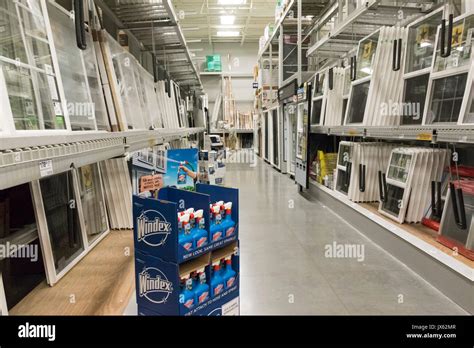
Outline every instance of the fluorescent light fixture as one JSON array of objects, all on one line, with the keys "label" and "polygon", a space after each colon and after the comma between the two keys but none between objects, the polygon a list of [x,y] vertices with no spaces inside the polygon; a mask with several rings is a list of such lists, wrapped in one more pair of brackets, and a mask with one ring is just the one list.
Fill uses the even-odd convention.
[{"label": "fluorescent light fixture", "polygon": [[360,70],[365,73],[370,75],[371,73],[372,75],[372,68],[369,67],[365,67]]},{"label": "fluorescent light fixture", "polygon": [[218,0],[218,4],[223,5],[241,5],[246,4],[246,0]]},{"label": "fluorescent light fixture", "polygon": [[432,46],[431,42],[427,41],[424,41],[420,43],[420,48],[430,47]]},{"label": "fluorescent light fixture", "polygon": [[240,35],[240,32],[238,31],[217,31],[217,36],[224,37],[236,37]]},{"label": "fluorescent light fixture", "polygon": [[235,22],[235,16],[233,15],[222,15],[224,16],[220,16],[220,21],[222,25],[233,25]]}]

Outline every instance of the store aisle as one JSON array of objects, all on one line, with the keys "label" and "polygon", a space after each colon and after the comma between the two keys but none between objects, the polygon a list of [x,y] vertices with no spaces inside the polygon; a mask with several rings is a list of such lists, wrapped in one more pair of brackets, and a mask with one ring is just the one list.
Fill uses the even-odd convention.
[{"label": "store aisle", "polygon": [[[297,188],[288,176],[280,174],[260,160],[254,169],[247,164],[227,164],[226,185],[240,188],[241,288],[241,315],[270,314],[386,314],[439,314],[467,314],[461,308],[389,254],[373,243],[330,210],[317,201],[309,201],[297,193]],[[345,257],[331,258],[328,252],[349,246],[354,254],[346,253]]]}]

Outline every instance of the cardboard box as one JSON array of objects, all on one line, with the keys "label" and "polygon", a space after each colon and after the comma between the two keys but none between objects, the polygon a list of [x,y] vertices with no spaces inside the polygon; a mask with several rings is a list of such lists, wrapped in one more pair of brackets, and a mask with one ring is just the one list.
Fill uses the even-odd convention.
[{"label": "cardboard box", "polygon": [[[225,247],[182,264],[171,263],[155,257],[137,252],[135,260],[136,278],[136,296],[138,307],[138,315],[153,315],[183,316],[206,315],[217,315],[224,313],[231,313],[235,316],[239,311],[238,306],[239,286],[240,264],[238,241]],[[236,274],[236,280],[232,286],[215,297],[210,296],[207,301],[190,309],[186,308],[180,300],[181,289],[180,284],[180,279],[194,271],[205,268],[207,283],[210,284],[212,262],[228,256],[232,256],[232,266]]]},{"label": "cardboard box", "polygon": [[[216,200],[212,201],[209,192],[192,192],[168,187],[160,190],[157,199],[133,196],[133,210],[134,240],[135,250],[141,253],[157,257],[170,262],[181,263],[200,256],[214,249],[220,248],[237,240],[238,236],[238,190],[234,189],[209,186],[212,193]],[[204,211],[205,227],[209,237],[209,244],[187,252],[178,242],[178,228],[177,213],[190,208]],[[209,209],[210,204],[221,200],[233,202],[232,217],[236,224],[234,232],[231,236],[214,242],[210,241],[210,232]]]}]

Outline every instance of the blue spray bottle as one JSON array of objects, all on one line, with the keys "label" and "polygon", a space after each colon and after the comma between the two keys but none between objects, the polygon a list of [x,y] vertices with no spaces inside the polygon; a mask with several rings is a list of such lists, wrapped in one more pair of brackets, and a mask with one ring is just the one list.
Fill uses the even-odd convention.
[{"label": "blue spray bottle", "polygon": [[177,184],[182,185],[182,184],[186,184],[187,178],[187,174],[185,170],[181,167],[183,166],[187,163],[185,162],[181,162],[179,168],[178,167],[177,180]]},{"label": "blue spray bottle", "polygon": [[178,236],[182,235],[184,233],[183,229],[183,225],[181,219],[181,215],[182,214],[178,213]]},{"label": "blue spray bottle", "polygon": [[222,277],[220,275],[220,262],[217,262],[219,263],[213,265],[214,270],[211,279],[211,292],[213,297],[214,297],[220,294],[224,289],[224,281]]},{"label": "blue spray bottle", "polygon": [[233,270],[231,257],[227,257],[225,261],[226,263],[225,270],[222,276],[222,277],[224,281],[224,285],[226,290],[230,288],[234,285],[236,278],[236,272]]},{"label": "blue spray bottle", "polygon": [[211,229],[211,237],[213,242],[220,241],[223,237],[223,231],[221,223],[222,221],[220,213],[220,206],[218,205],[214,205],[213,208],[214,223]]},{"label": "blue spray bottle", "polygon": [[194,215],[196,224],[195,228],[193,232],[193,236],[194,244],[196,248],[202,247],[208,244],[208,233],[206,229],[205,228],[205,220],[203,217],[203,210],[199,210],[194,213]]},{"label": "blue spray bottle", "polygon": [[192,309],[194,307],[195,303],[195,294],[193,290],[192,282],[193,282],[191,278],[188,276],[182,279],[181,280],[182,288],[183,288],[180,294],[180,299],[179,299],[181,304],[188,309]]},{"label": "blue spray bottle", "polygon": [[199,282],[195,289],[195,303],[197,304],[201,304],[207,300],[209,299],[210,294],[209,289],[210,289],[208,284],[207,283],[206,278],[206,274],[204,273],[204,269],[200,269],[201,270],[198,270],[199,277],[198,275]]},{"label": "blue spray bottle", "polygon": [[184,215],[180,217],[181,223],[182,221],[184,233],[179,236],[178,239],[179,243],[184,249],[188,251],[192,251],[193,249],[193,239],[191,233],[191,227],[189,221],[189,214],[184,214]]},{"label": "blue spray bottle", "polygon": [[225,217],[223,222],[225,234],[225,238],[226,237],[232,236],[235,230],[235,223],[232,219],[232,202],[229,202],[224,205],[225,209]]}]

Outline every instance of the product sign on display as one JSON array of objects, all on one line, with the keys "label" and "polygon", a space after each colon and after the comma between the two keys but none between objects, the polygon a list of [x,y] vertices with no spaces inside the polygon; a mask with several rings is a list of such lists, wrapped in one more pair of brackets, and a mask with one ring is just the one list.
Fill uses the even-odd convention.
[{"label": "product sign on display", "polygon": [[140,193],[148,191],[151,191],[160,189],[163,185],[162,175],[145,175],[140,178]]},{"label": "product sign on display", "polygon": [[193,190],[195,181],[197,179],[198,171],[198,149],[173,149],[167,151],[167,171],[164,177],[164,185],[189,190]]}]

